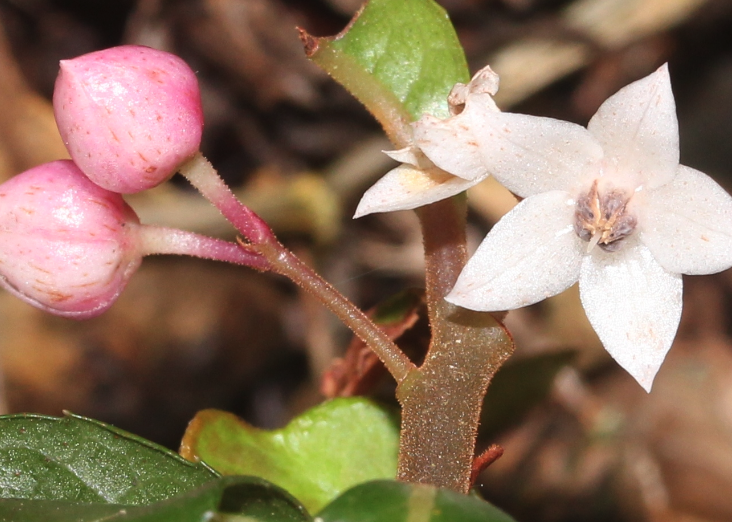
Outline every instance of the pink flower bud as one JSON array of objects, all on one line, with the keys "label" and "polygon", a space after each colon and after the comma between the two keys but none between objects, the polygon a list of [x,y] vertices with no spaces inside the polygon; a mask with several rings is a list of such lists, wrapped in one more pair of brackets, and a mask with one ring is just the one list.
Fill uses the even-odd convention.
[{"label": "pink flower bud", "polygon": [[106,189],[122,193],[135,193],[155,186],[170,178],[181,164],[199,151],[203,122],[199,88],[195,74],[183,60],[169,53],[141,46],[120,46],[61,61],[60,72],[56,81],[53,102],[58,128],[72,158],[90,179]]},{"label": "pink flower bud", "polygon": [[121,292],[141,261],[138,246],[139,219],[119,194],[106,190],[91,182],[72,161],[62,160],[41,165],[16,176],[0,186],[0,285],[25,301],[53,314],[79,319],[96,316],[108,308]]}]

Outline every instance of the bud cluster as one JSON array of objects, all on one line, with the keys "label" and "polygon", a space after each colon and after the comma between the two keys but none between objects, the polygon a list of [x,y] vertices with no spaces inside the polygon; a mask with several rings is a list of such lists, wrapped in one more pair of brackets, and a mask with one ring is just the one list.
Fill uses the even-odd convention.
[{"label": "bud cluster", "polygon": [[54,113],[60,133],[72,159],[52,162],[31,169],[0,185],[0,285],[27,302],[54,314],[75,318],[92,317],[106,310],[121,292],[141,261],[142,255],[150,253],[148,245],[142,245],[139,220],[120,193],[133,193],[156,186],[169,178],[199,150],[203,121],[199,89],[195,74],[181,59],[168,53],[140,46],[122,46],[92,53],[62,62],[53,97]]}]

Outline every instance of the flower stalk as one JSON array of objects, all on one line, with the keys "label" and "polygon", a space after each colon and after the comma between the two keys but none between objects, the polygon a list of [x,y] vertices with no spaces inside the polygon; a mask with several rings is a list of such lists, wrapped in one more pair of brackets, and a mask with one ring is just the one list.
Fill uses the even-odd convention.
[{"label": "flower stalk", "polygon": [[276,241],[273,233],[266,223],[250,209],[240,202],[221,178],[210,162],[199,152],[191,159],[180,166],[178,170],[206,199],[210,201],[237,230],[252,244],[260,244],[270,241]]},{"label": "flower stalk", "polygon": [[144,256],[148,255],[165,254],[184,255],[248,266],[261,271],[266,271],[270,269],[270,265],[262,256],[255,253],[241,248],[238,244],[184,230],[150,225],[139,225],[138,252]]},{"label": "flower stalk", "polygon": [[248,242],[240,241],[240,246],[243,251],[262,256],[269,264],[272,270],[290,279],[299,286],[313,295],[374,351],[398,383],[403,381],[414,367],[409,359],[380,328],[373,323],[364,313],[278,241],[267,224],[250,209],[240,202],[223,181],[208,160],[200,153],[180,167],[179,171],[205,197],[220,210],[226,219],[230,221]]}]

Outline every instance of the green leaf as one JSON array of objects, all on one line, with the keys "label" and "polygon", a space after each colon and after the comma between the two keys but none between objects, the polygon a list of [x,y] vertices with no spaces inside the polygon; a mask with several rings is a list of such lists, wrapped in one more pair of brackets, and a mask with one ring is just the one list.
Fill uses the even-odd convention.
[{"label": "green leaf", "polygon": [[287,493],[270,483],[254,477],[224,477],[178,496],[145,506],[131,506],[95,503],[91,504],[48,500],[28,500],[10,499],[0,500],[0,521],[25,522],[178,522],[288,522],[312,522],[311,518],[300,504]]},{"label": "green leaf", "polygon": [[394,416],[372,402],[362,398],[340,398],[321,404],[298,417],[282,430],[266,431],[253,427],[231,414],[214,410],[205,410],[199,413],[190,424],[182,443],[181,454],[190,459],[201,459],[222,474],[253,475],[269,480],[290,492],[312,511],[316,511],[349,487],[369,480],[395,477],[398,446],[398,421]]},{"label": "green leaf", "polygon": [[513,522],[512,518],[490,504],[475,497],[462,495],[452,491],[421,484],[410,484],[393,481],[376,481],[356,486],[340,496],[319,513],[317,517],[326,522]]},{"label": "green leaf", "polygon": [[53,500],[134,505],[146,504],[166,499],[202,485],[216,478],[216,473],[201,464],[193,464],[167,449],[102,423],[72,415],[62,418],[33,415],[11,415],[0,418],[0,498]]},{"label": "green leaf", "polygon": [[444,10],[432,0],[369,0],[343,32],[334,37],[315,38],[302,31],[301,35],[308,57],[325,70],[365,105],[380,122],[393,142],[399,146],[405,145],[409,137],[408,123],[428,113],[438,117],[449,116],[446,100],[453,85],[458,82],[467,82],[469,75],[466,60],[454,30]]},{"label": "green leaf", "polygon": [[275,485],[255,477],[232,477],[218,478],[218,474],[203,464],[195,464],[160,446],[99,422],[71,415],[61,418],[32,415],[0,416],[0,522],[93,522],[97,521],[172,522],[206,522],[215,513],[219,522],[308,522],[312,519],[295,499]]},{"label": "green leaf", "polygon": [[312,520],[307,511],[297,500],[284,490],[269,482],[256,477],[223,477],[221,480],[225,486],[222,491],[222,497],[218,507],[218,513],[232,515],[221,520],[238,520],[250,522],[303,522]]},{"label": "green leaf", "polygon": [[41,522],[93,522],[101,520],[115,519],[111,517],[125,509],[125,506],[110,504],[83,504],[66,501],[50,500],[0,499],[0,522],[31,522],[36,521]]}]

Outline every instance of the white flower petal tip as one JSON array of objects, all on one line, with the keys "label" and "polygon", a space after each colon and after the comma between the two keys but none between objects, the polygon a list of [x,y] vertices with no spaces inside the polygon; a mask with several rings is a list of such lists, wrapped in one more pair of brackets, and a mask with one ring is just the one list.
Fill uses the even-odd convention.
[{"label": "white flower petal tip", "polygon": [[671,86],[668,67],[664,65],[649,75],[622,88],[603,103],[588,124],[588,130],[600,143],[605,151],[606,168],[612,170],[612,176],[628,178],[629,182],[641,184],[648,188],[657,188],[674,178],[679,161],[679,134],[675,102]]},{"label": "white flower petal tip", "polygon": [[489,66],[485,66],[473,75],[468,85],[470,93],[486,93],[495,96],[499,90],[500,80],[498,74]]},{"label": "white flower petal tip", "polygon": [[385,154],[396,161],[414,166],[419,166],[420,159],[425,158],[414,146],[408,146],[401,149],[392,151],[381,151]]},{"label": "white flower petal tip", "polygon": [[[487,94],[493,97],[498,92],[499,86],[499,77],[488,65],[480,70],[473,76],[468,84],[457,83],[451,91],[448,97],[448,101],[449,109],[452,115],[457,115],[463,110],[469,96],[475,94]],[[499,109],[493,104],[496,111]]]},{"label": "white flower petal tip", "polygon": [[[648,393],[650,393],[656,377],[665,358],[665,351],[664,356],[655,361],[636,361],[630,362],[615,358],[616,362]],[[670,347],[666,349],[666,353]]]},{"label": "white flower petal tip", "polygon": [[663,85],[666,90],[671,91],[671,86],[670,75],[669,71],[668,62],[664,63],[664,64],[657,68],[657,70],[645,77],[650,79],[655,83]]},{"label": "white flower petal tip", "polygon": [[638,375],[634,375],[631,373],[630,375],[634,377],[636,381],[647,393],[651,392],[654,380],[657,373],[660,368],[660,364],[655,368],[647,368],[645,371]]},{"label": "white flower petal tip", "polygon": [[466,180],[453,176],[434,168],[426,171],[404,164],[390,171],[368,190],[364,194],[354,214],[354,219],[373,213],[412,209],[438,201],[455,195],[468,189],[483,180]]},{"label": "white flower petal tip", "polygon": [[680,320],[682,305],[682,281],[680,275],[669,273],[656,262],[648,248],[636,241],[617,252],[604,252],[598,249],[583,260],[580,276],[580,293],[582,304],[589,320],[607,351],[646,391],[650,391],[654,378],[673,342]]}]

